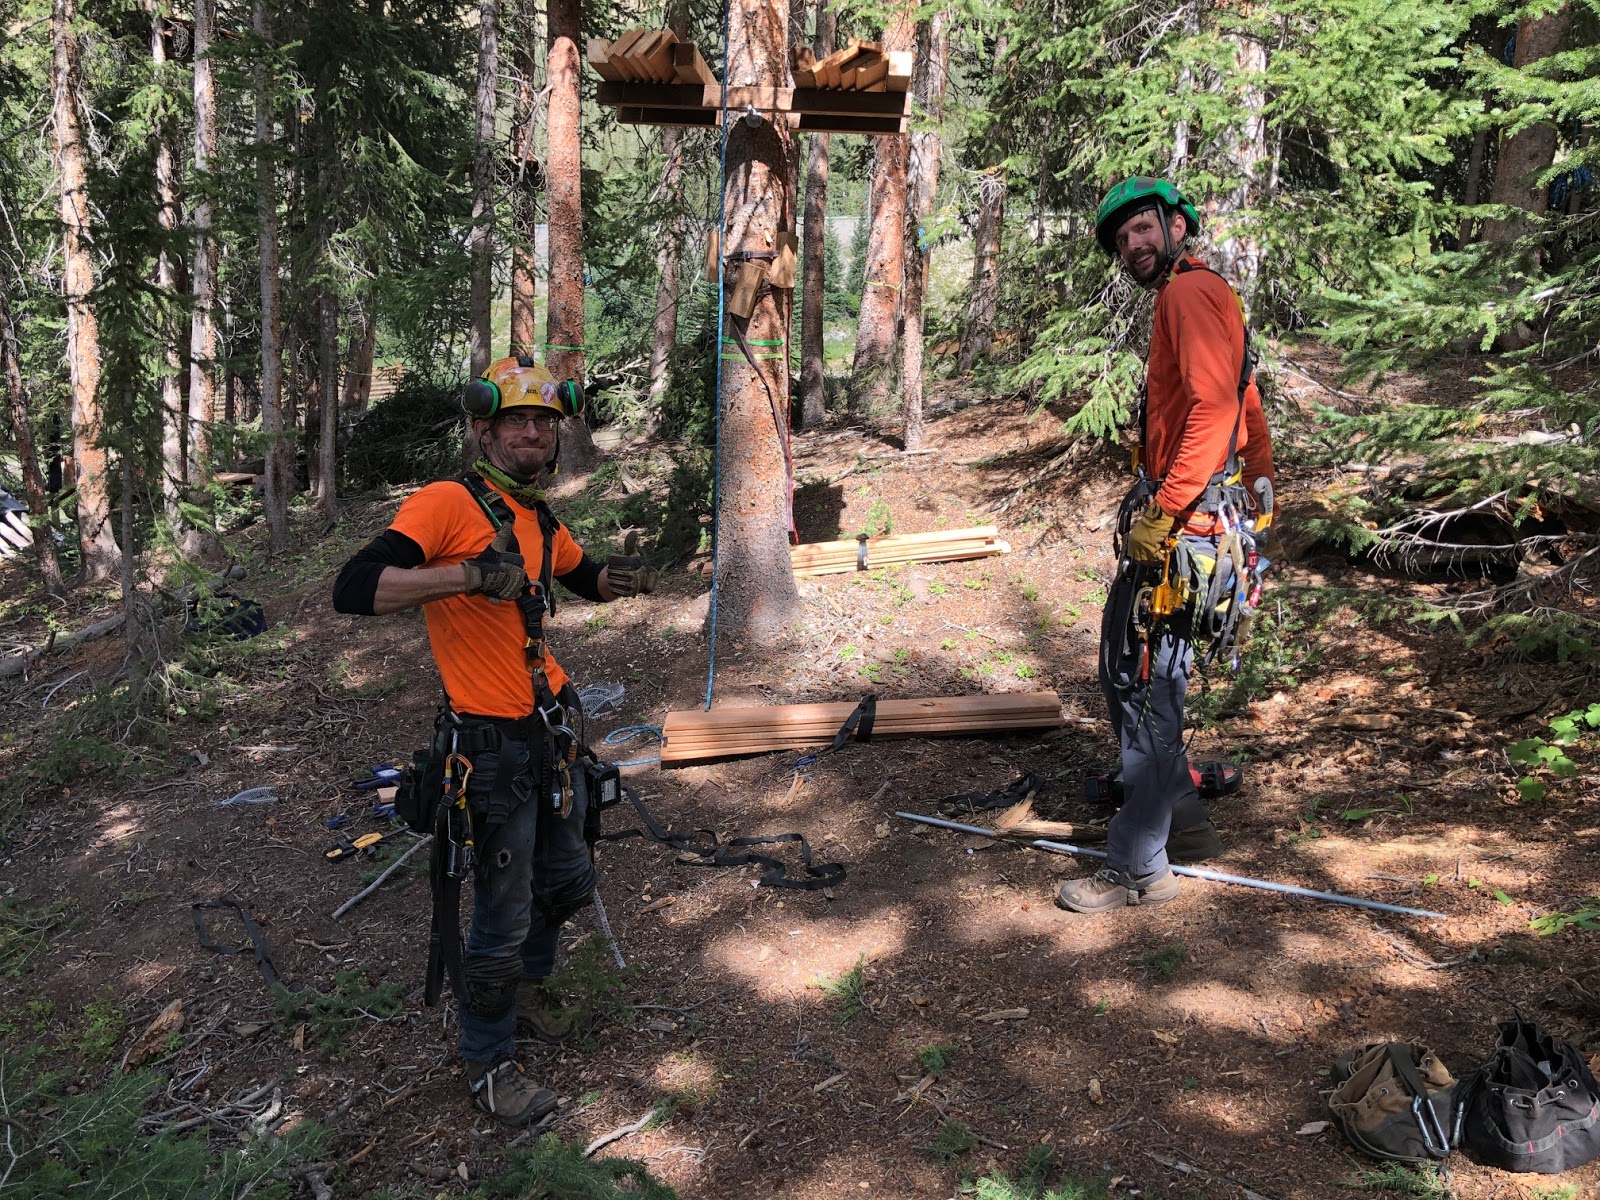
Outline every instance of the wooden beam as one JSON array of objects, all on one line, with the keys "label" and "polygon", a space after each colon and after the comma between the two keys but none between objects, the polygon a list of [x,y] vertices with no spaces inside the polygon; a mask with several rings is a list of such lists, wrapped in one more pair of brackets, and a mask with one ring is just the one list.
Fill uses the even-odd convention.
[{"label": "wooden beam", "polygon": [[586,56],[591,67],[602,79],[615,82],[624,80],[626,76],[608,61],[612,43],[604,39],[592,38],[587,41]]},{"label": "wooden beam", "polygon": [[674,80],[681,84],[692,84],[697,83],[709,86],[719,86],[719,80],[705,62],[697,46],[693,43],[680,43],[673,48]]},{"label": "wooden beam", "polygon": [[608,57],[609,64],[627,80],[635,81],[641,78],[633,64],[628,61],[627,55],[634,45],[650,32],[642,27],[635,27],[627,30],[612,44]]},{"label": "wooden beam", "polygon": [[907,132],[909,122],[904,118],[874,117],[855,117],[838,115],[801,113],[796,128],[802,132],[823,132],[877,136],[890,136]]},{"label": "wooden beam", "polygon": [[623,124],[686,127],[716,127],[718,111],[713,109],[661,108],[634,106],[622,106],[617,109],[617,120]]},{"label": "wooden beam", "polygon": [[911,81],[914,64],[914,55],[912,51],[891,51],[887,56],[889,63],[889,70],[883,81],[890,92],[908,92]]},{"label": "wooden beam", "polygon": [[720,88],[701,84],[615,83],[602,82],[597,89],[597,100],[601,105],[616,106],[695,109],[720,107]]},{"label": "wooden beam", "polygon": [[822,89],[803,89],[795,88],[788,106],[791,111],[848,116],[899,117],[905,115],[907,95],[903,93],[846,91]]}]

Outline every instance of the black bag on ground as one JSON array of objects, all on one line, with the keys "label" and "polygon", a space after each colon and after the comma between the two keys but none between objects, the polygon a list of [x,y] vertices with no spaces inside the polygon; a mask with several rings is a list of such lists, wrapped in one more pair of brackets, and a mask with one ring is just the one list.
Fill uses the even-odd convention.
[{"label": "black bag on ground", "polygon": [[1328,1098],[1329,1111],[1343,1134],[1356,1148],[1376,1158],[1422,1163],[1447,1157],[1450,1151],[1449,1134],[1455,1081],[1440,1060],[1423,1043],[1370,1043],[1339,1058],[1332,1076],[1338,1085]]},{"label": "black bag on ground", "polygon": [[1514,1172],[1558,1173],[1582,1166],[1600,1155],[1600,1089],[1577,1049],[1517,1014],[1517,1019],[1499,1023],[1500,1039],[1489,1061],[1461,1082],[1455,1142],[1485,1164]]}]

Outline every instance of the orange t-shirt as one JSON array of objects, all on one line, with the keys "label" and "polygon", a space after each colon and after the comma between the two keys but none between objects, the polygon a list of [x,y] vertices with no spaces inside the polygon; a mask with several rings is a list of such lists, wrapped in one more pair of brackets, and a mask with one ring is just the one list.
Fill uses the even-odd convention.
[{"label": "orange t-shirt", "polygon": [[1208,269],[1170,273],[1157,295],[1147,370],[1148,395],[1142,457],[1149,477],[1164,480],[1154,499],[1168,515],[1187,514],[1227,459],[1229,440],[1238,421],[1237,450],[1245,464],[1245,486],[1264,475],[1275,484],[1271,443],[1259,393],[1253,379],[1247,387],[1242,421],[1239,410],[1238,382],[1245,345],[1245,329],[1238,299],[1226,280]]},{"label": "orange t-shirt", "polygon": [[[533,689],[524,651],[526,636],[522,615],[514,602],[495,602],[480,594],[463,594],[428,603],[424,608],[431,649],[452,707],[460,712],[493,717],[522,717],[533,712]],[[457,564],[480,553],[490,544],[495,532],[488,516],[461,482],[441,481],[426,486],[404,501],[390,527],[420,545],[425,556],[424,568]],[[530,576],[536,576],[543,558],[543,538],[536,515],[506,496],[513,519],[516,542]],[[579,566],[583,552],[564,525],[557,526],[552,557],[552,574],[559,576]],[[568,677],[548,654],[545,664],[551,692],[560,692]]]}]

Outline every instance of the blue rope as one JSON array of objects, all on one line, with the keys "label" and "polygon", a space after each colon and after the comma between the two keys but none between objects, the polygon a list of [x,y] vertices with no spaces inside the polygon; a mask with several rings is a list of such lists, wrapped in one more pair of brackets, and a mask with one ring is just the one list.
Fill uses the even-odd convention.
[{"label": "blue rope", "polygon": [[[725,332],[725,281],[726,247],[722,243],[726,227],[727,154],[728,141],[727,112],[731,0],[723,0],[724,40],[719,121],[720,151],[720,178],[718,220],[717,347],[721,348]],[[704,708],[709,710],[712,704],[714,682],[716,629],[718,612],[717,595],[719,545],[721,406],[723,375],[723,358],[719,353],[716,365],[715,428],[712,537],[713,543],[713,578],[709,606],[709,644],[708,669]]]},{"label": "blue rope", "polygon": [[[663,729],[657,726],[639,724],[622,727],[607,734],[603,740],[605,744],[616,745],[644,736],[648,736],[659,742],[663,740]],[[660,755],[618,762],[610,764],[619,767],[645,765],[660,762]]]}]

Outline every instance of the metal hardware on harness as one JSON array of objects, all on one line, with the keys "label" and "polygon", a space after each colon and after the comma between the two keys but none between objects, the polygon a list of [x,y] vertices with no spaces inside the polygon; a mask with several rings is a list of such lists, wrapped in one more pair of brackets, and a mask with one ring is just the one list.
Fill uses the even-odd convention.
[{"label": "metal hardware on harness", "polygon": [[[577,737],[573,730],[564,723],[565,713],[557,703],[549,707],[539,706],[536,711],[544,724],[553,750],[559,751],[562,744],[560,738],[565,734],[567,751],[551,754],[555,764],[552,773],[552,786],[549,798],[549,807],[564,819],[571,814],[573,802],[570,767],[576,757]],[[560,719],[552,721],[551,708],[560,715]]]}]

